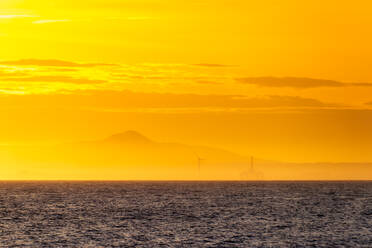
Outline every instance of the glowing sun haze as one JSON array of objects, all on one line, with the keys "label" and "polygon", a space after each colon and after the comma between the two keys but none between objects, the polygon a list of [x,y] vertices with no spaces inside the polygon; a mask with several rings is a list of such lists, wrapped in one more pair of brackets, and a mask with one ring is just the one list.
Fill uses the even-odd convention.
[{"label": "glowing sun haze", "polygon": [[238,153],[272,160],[292,162],[372,162],[372,66],[371,1],[361,0],[352,1],[238,0],[61,0],[1,0],[0,5],[0,154],[7,154],[8,146],[55,144],[88,140],[99,140],[127,130],[135,130],[157,141],[219,147]]}]

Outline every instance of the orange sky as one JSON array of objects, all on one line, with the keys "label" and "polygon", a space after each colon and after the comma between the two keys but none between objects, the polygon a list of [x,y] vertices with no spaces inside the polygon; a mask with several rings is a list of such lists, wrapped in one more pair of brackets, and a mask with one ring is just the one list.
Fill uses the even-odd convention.
[{"label": "orange sky", "polygon": [[255,154],[260,157],[285,161],[309,162],[372,161],[372,132],[370,128],[372,123],[372,36],[369,31],[372,24],[371,1],[328,1],[262,0],[258,1],[230,0],[194,0],[180,1],[158,0],[1,0],[0,5],[0,114],[3,119],[0,123],[0,144],[53,143],[100,138],[129,129],[134,129],[161,141],[172,141],[221,147],[245,154]]}]

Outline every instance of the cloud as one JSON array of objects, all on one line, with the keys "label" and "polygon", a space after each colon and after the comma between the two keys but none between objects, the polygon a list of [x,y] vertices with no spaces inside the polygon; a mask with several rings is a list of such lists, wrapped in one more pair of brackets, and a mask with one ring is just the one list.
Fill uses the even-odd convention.
[{"label": "cloud", "polygon": [[29,15],[23,15],[11,14],[9,15],[0,15],[0,19],[9,19],[24,18],[34,18],[37,16]]},{"label": "cloud", "polygon": [[33,76],[31,77],[12,77],[4,78],[0,79],[3,81],[12,82],[41,82],[52,83],[57,82],[61,83],[80,84],[99,84],[107,82],[103,80],[95,80],[84,78],[77,78],[66,76]]},{"label": "cloud", "polygon": [[16,72],[10,71],[0,70],[0,78],[13,77],[26,76],[27,74],[23,72],[14,71]]},{"label": "cloud", "polygon": [[[217,77],[210,78],[212,77],[202,76],[194,76],[176,75],[178,76],[171,74],[169,75],[165,72],[161,74],[153,74],[145,75],[149,72],[145,71],[137,71],[139,72],[131,73],[122,73],[118,74],[113,72],[112,76],[119,79],[128,79],[149,80],[174,80],[172,81],[179,80],[189,80],[197,82],[195,83],[206,84],[220,84],[222,83],[211,81]],[[217,78],[220,79],[222,78]]]},{"label": "cloud", "polygon": [[126,79],[130,79],[147,80],[161,80],[178,79],[174,77],[157,76],[147,75],[145,75],[140,73],[132,74],[126,74],[123,73],[119,74],[114,74],[112,75],[116,78],[122,79],[122,78]]},{"label": "cloud", "polygon": [[71,68],[54,68],[52,69],[48,68],[44,71],[46,71],[50,72],[48,71],[61,72],[77,72],[78,70],[79,69]]},{"label": "cloud", "polygon": [[364,87],[372,87],[372,83],[345,83],[337,81],[332,80],[316,79],[311,78],[289,77],[246,77],[244,78],[237,78],[236,81],[242,83],[255,85],[261,87],[276,87],[280,88],[281,87],[306,89],[307,88],[330,87],[347,87],[351,86]]},{"label": "cloud", "polygon": [[154,20],[155,18],[147,16],[133,16],[125,18],[125,20],[134,21],[139,21],[150,20]]},{"label": "cloud", "polygon": [[367,87],[372,87],[372,83],[348,83],[350,84],[345,84],[345,86],[352,86]]},{"label": "cloud", "polygon": [[101,63],[79,63],[60,60],[49,60],[29,59],[22,59],[24,60],[6,61],[0,61],[0,65],[15,66],[39,66],[60,67],[89,67],[108,66],[119,66],[115,64]]},{"label": "cloud", "polygon": [[201,80],[196,80],[198,81],[194,81],[199,84],[212,85],[220,85],[221,83],[213,81]]},{"label": "cloud", "polygon": [[72,20],[65,19],[63,20],[38,20],[31,23],[36,24],[42,24],[57,23],[65,22],[69,22]]},{"label": "cloud", "polygon": [[326,103],[313,99],[298,97],[286,96],[249,97],[242,95],[210,95],[188,94],[162,93],[147,93],[128,91],[108,91],[87,90],[83,91],[75,91],[70,94],[63,94],[59,93],[42,95],[0,96],[0,105],[7,106],[30,106],[69,107],[77,107],[97,109],[147,109],[151,108],[156,109],[167,109],[171,108],[184,109],[212,108],[225,109],[237,108],[240,109],[267,108],[335,108],[340,106]]},{"label": "cloud", "polygon": [[193,66],[204,67],[232,67],[232,65],[216,64],[202,63],[200,64],[193,64]]},{"label": "cloud", "polygon": [[[81,84],[100,84],[108,82],[104,80],[92,79],[81,77],[75,77],[64,75],[33,75],[28,71],[14,71],[0,70],[0,82],[12,82],[27,83],[31,82],[40,83],[58,83]],[[66,72],[64,71],[70,72],[71,68],[56,68],[57,70],[62,69],[62,72]]]},{"label": "cloud", "polygon": [[111,17],[105,18],[105,20],[114,21],[135,21],[150,20],[154,19],[154,18],[147,16],[130,16],[126,17]]}]

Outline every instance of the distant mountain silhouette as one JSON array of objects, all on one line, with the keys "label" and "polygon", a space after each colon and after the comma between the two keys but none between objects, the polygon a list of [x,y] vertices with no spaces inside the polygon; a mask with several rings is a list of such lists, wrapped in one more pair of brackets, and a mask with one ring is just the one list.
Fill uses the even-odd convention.
[{"label": "distant mountain silhouette", "polygon": [[122,144],[131,145],[129,144],[139,145],[155,143],[143,135],[136,131],[130,130],[128,131],[121,133],[115,134],[102,141],[105,143]]},{"label": "distant mountain silhouette", "polygon": [[242,156],[229,151],[212,147],[202,146],[194,146],[178,143],[167,143],[155,141],[147,137],[136,131],[131,130],[116,134],[104,139],[86,143],[88,146],[93,145],[96,149],[100,149],[99,153],[109,150],[112,156],[114,156],[120,161],[124,157],[126,158],[135,157],[134,161],[139,161],[152,158],[153,162],[158,161],[166,161],[169,163],[175,162],[175,164],[179,164],[180,162],[194,160],[199,156],[204,158],[208,158],[209,162],[213,161],[215,162],[238,161],[246,160]]}]

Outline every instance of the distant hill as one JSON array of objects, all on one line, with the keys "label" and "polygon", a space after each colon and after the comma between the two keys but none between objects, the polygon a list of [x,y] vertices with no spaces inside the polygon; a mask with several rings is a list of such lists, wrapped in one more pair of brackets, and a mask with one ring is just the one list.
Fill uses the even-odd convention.
[{"label": "distant hill", "polygon": [[174,155],[178,155],[177,160],[181,158],[186,160],[195,159],[198,157],[204,157],[205,160],[214,161],[248,161],[247,158],[235,153],[226,150],[204,146],[192,146],[179,143],[168,143],[158,142],[150,139],[136,131],[126,131],[126,132],[115,134],[107,138],[90,142],[89,145],[92,145],[100,149],[108,149],[112,151],[119,151],[120,152],[119,156],[127,151],[131,151],[135,150],[139,152],[154,152],[153,159],[157,157],[162,157],[167,160],[176,156]]},{"label": "distant hill", "polygon": [[123,144],[142,145],[146,144],[147,145],[154,143],[153,141],[152,141],[148,138],[138,132],[130,130],[122,133],[115,134],[103,140],[104,143],[119,144]]}]

